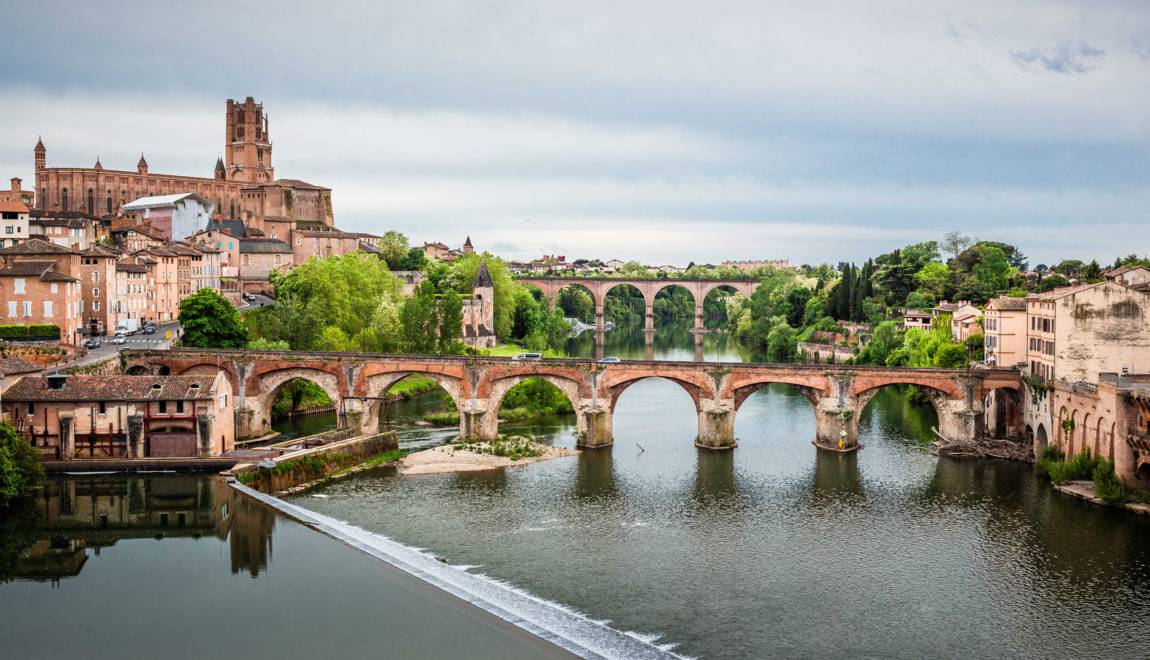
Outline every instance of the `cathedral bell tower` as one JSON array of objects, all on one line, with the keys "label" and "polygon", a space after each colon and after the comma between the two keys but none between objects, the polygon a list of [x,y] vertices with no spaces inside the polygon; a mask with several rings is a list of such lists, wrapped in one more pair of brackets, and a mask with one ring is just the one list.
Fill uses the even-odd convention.
[{"label": "cathedral bell tower", "polygon": [[263,113],[262,104],[256,103],[252,97],[248,97],[241,103],[229,98],[226,103],[226,123],[225,163],[226,180],[260,184],[274,180],[274,170],[272,166],[272,147],[268,131],[268,117]]}]

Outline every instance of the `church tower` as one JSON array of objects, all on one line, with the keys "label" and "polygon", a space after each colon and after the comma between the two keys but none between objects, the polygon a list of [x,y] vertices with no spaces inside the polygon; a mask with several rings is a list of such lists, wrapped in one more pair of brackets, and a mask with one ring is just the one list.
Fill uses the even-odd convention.
[{"label": "church tower", "polygon": [[275,179],[272,164],[272,147],[268,131],[268,117],[263,113],[262,104],[256,103],[252,97],[248,97],[240,104],[229,98],[226,103],[226,142],[225,147],[226,179],[250,183],[266,183]]},{"label": "church tower", "polygon": [[46,168],[46,149],[40,137],[39,136],[37,142],[34,148],[34,160],[35,170],[41,170]]},{"label": "church tower", "polygon": [[494,330],[494,285],[484,257],[482,259],[473,282],[472,297],[464,301],[463,314],[463,338],[465,343],[473,348],[490,348],[496,345],[496,338]]}]

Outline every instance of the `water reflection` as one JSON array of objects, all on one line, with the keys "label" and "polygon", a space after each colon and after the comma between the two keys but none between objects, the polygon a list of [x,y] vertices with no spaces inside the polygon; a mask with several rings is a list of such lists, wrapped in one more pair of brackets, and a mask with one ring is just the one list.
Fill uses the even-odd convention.
[{"label": "water reflection", "polygon": [[701,506],[722,506],[732,502],[738,497],[735,468],[735,452],[727,451],[722,452],[699,450],[693,490],[693,500]]},{"label": "water reflection", "polygon": [[568,356],[584,358],[599,358],[606,355],[632,360],[721,361],[751,361],[751,352],[740,345],[726,332],[710,332],[700,335],[693,333],[693,323],[688,320],[657,324],[653,332],[644,330],[641,326],[619,327],[604,333],[584,332],[578,336],[569,338],[565,349]]},{"label": "water reflection", "polygon": [[220,479],[189,475],[166,475],[150,477],[96,476],[57,477],[48,480],[36,496],[5,515],[0,530],[0,545],[4,550],[0,580],[28,580],[55,581],[79,575],[89,558],[107,551],[123,540],[213,537],[228,544],[232,573],[246,572],[255,577],[268,566],[275,516],[270,510],[240,496]]},{"label": "water reflection", "polygon": [[836,453],[814,450],[814,466],[810,482],[811,504],[816,507],[832,504],[840,504],[844,501],[863,499],[865,494],[858,464],[859,458],[858,453]]},{"label": "water reflection", "polygon": [[615,463],[612,458],[612,447],[581,452],[577,458],[577,466],[571,495],[577,500],[608,500],[617,498],[619,494],[619,489],[615,473]]}]

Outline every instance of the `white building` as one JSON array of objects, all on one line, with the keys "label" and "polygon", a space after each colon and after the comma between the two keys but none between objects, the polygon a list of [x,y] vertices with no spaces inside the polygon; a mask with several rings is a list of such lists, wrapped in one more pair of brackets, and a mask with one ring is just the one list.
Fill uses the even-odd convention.
[{"label": "white building", "polygon": [[141,198],[122,206],[125,215],[132,216],[160,230],[167,241],[180,241],[207,228],[215,206],[206,198],[194,192]]},{"label": "white building", "polygon": [[27,239],[29,235],[29,210],[23,203],[9,201],[0,203],[0,248],[15,245]]}]

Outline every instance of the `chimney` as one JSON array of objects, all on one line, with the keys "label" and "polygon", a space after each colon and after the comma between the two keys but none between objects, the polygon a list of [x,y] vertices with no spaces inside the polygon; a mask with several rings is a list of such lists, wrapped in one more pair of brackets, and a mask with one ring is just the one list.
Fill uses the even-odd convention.
[{"label": "chimney", "polygon": [[13,177],[10,179],[11,185],[11,192],[17,193],[21,191],[21,186],[22,180],[18,177]]},{"label": "chimney", "polygon": [[63,390],[68,380],[68,375],[58,373],[49,375],[46,379],[47,381],[48,389],[53,390]]}]

